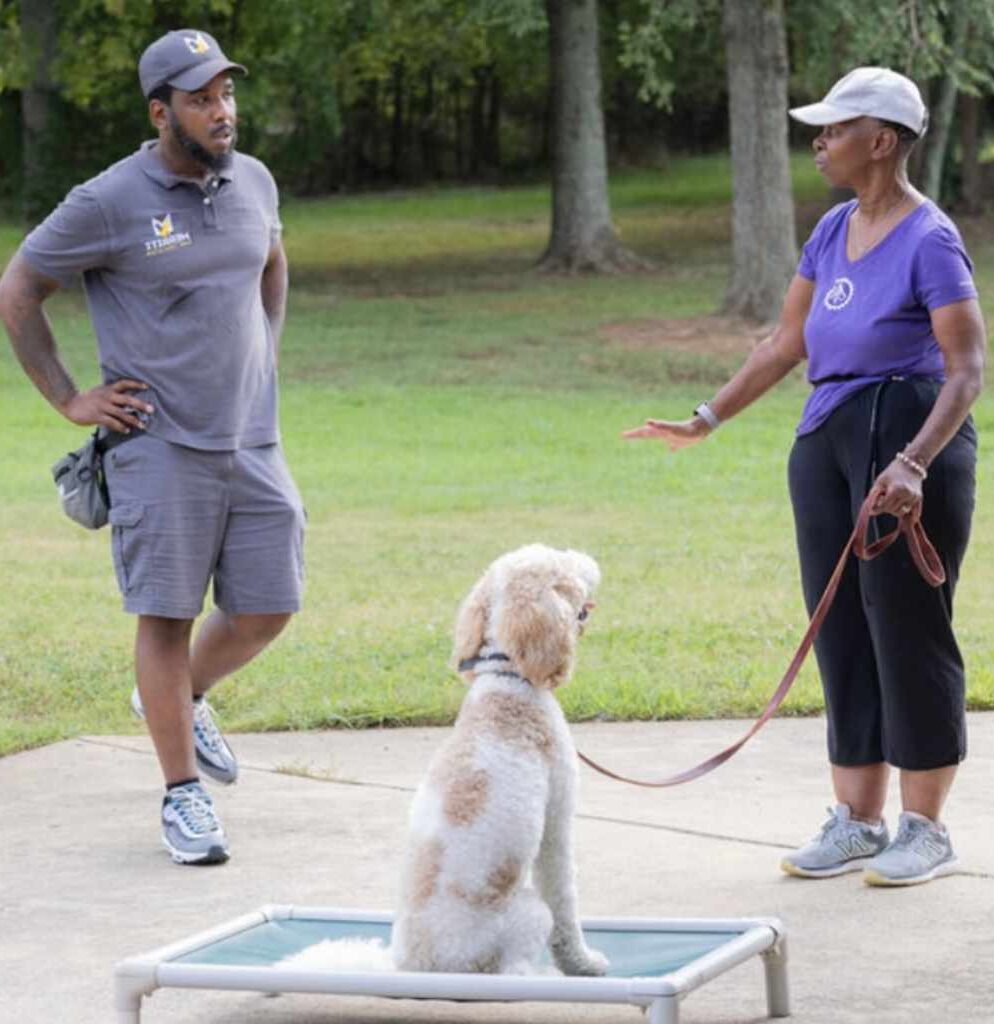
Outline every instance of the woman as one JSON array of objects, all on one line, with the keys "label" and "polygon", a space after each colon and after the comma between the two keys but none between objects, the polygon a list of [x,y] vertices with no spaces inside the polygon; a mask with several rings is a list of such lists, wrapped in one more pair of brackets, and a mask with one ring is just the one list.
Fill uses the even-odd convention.
[{"label": "woman", "polygon": [[[985,331],[971,275],[972,267],[953,222],[909,183],[906,158],[927,125],[927,113],[914,82],[886,68],[858,68],[837,82],[822,102],[789,111],[796,120],[821,127],[813,145],[817,167],[832,186],[853,189],[856,199],[830,209],[813,231],[787,293],[779,324],[727,384],[688,421],[650,421],[624,436],[664,440],[674,450],[699,442],[766,392],[806,357],[813,390],[805,406],[788,466],[805,601],[812,612],[850,533],[866,494],[872,491],[875,513],[919,517],[943,559],[948,581],[933,589],[920,577],[903,542],[870,563],[851,560],[815,647],[827,706],[829,762],[837,805],[815,839],[782,859],[782,870],[801,877],[827,877],[862,868],[869,885],[910,885],[955,871],[957,861],[940,813],[966,748],[963,663],[951,626],[953,592],[969,533],[974,496],[976,437],[968,411],[982,388]],[[899,770],[902,814],[893,840],[882,817],[891,765]]]}]

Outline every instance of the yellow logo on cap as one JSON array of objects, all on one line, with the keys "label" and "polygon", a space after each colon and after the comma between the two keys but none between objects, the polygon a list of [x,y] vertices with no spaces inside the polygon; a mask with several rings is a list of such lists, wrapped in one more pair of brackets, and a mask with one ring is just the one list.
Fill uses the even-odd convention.
[{"label": "yellow logo on cap", "polygon": [[184,40],[191,53],[198,55],[208,52],[210,45],[200,32],[198,31],[194,37],[184,36]]},{"label": "yellow logo on cap", "polygon": [[163,218],[159,219],[155,217],[151,218],[154,233],[157,238],[169,238],[173,232],[173,226],[171,214],[167,213]]}]

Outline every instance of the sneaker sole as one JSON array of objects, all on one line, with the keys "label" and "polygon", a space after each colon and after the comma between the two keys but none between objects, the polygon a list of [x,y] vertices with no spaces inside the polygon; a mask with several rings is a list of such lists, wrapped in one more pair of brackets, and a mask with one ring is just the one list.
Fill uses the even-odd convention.
[{"label": "sneaker sole", "polygon": [[[201,770],[212,779],[222,785],[233,785],[237,781],[238,775],[237,767],[234,774],[216,767],[211,763],[203,759],[199,750],[195,749],[196,763]],[[143,709],[134,703],[134,690],[130,702],[132,713],[141,720],[145,720]]]},{"label": "sneaker sole", "polygon": [[954,858],[938,865],[928,872],[921,875],[904,878],[891,878],[871,869],[864,871],[863,880],[867,885],[877,887],[904,887],[920,884],[955,873],[958,869],[958,859]]},{"label": "sneaker sole", "polygon": [[223,769],[219,769],[205,760],[200,756],[199,751],[195,751],[196,755],[196,763],[203,773],[219,784],[226,785],[234,785],[238,777],[237,769],[233,775]]},{"label": "sneaker sole", "polygon": [[163,844],[170,854],[175,863],[187,865],[208,865],[225,863],[230,857],[228,850],[221,846],[217,845],[210,847],[208,851],[195,853],[185,852],[176,848],[163,836]]},{"label": "sneaker sole", "polygon": [[863,870],[865,865],[873,858],[868,857],[853,859],[842,864],[827,868],[819,869],[803,868],[785,859],[780,862],[780,869],[785,873],[795,877],[813,879],[836,877],[843,874]]}]

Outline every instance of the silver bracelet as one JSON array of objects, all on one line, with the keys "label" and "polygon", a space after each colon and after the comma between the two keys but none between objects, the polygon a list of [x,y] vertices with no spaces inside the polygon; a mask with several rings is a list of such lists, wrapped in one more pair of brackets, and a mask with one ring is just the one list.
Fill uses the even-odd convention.
[{"label": "silver bracelet", "polygon": [[694,414],[706,422],[711,432],[718,429],[721,421],[710,406],[708,402],[704,401],[694,409]]}]

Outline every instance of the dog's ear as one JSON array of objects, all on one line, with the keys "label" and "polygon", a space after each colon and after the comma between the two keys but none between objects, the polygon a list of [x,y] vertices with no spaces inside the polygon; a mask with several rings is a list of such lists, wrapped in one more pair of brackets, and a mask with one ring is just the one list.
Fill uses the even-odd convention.
[{"label": "dog's ear", "polygon": [[492,587],[491,575],[487,572],[475,585],[460,607],[456,617],[452,663],[458,672],[459,662],[476,657],[484,643],[486,624],[490,606]]},{"label": "dog's ear", "polygon": [[577,634],[577,609],[583,602],[582,590],[576,582],[568,578],[550,579],[546,571],[517,573],[508,583],[495,610],[495,641],[519,672],[535,686],[555,687],[568,678],[572,670]]}]

